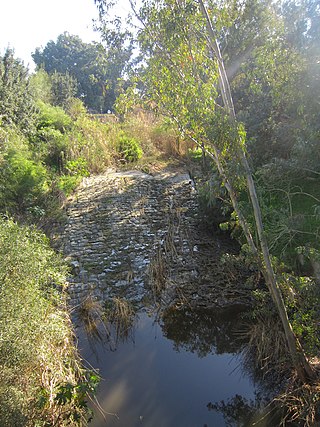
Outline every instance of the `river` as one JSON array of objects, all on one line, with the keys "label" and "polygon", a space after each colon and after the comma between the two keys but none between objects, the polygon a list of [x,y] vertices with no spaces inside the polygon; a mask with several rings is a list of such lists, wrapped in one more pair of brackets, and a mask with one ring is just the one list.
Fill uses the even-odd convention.
[{"label": "river", "polygon": [[[236,335],[240,319],[232,313],[218,314],[208,312],[198,313],[176,311],[167,315],[161,321],[145,311],[138,314],[132,329],[125,339],[117,338],[114,329],[109,337],[95,342],[83,332],[83,328],[79,334],[79,347],[84,358],[93,366],[98,369],[102,378],[97,397],[101,409],[96,408],[92,427],[108,426],[129,427],[198,427],[249,426],[250,402],[254,402],[260,387],[254,382],[249,372],[244,368],[241,350],[245,342]],[[214,410],[213,406],[223,401],[228,406],[225,411]],[[261,422],[259,426],[268,425]]]},{"label": "river", "polygon": [[104,175],[87,177],[66,209],[68,218],[63,237],[64,253],[74,272],[69,281],[70,304],[74,308],[78,307],[91,316],[96,303],[101,305],[102,318],[105,314],[105,305],[116,302],[135,307],[135,321],[125,337],[118,336],[111,327],[109,336],[102,327],[100,341],[95,342],[85,334],[82,326],[77,329],[81,354],[91,366],[98,369],[102,378],[97,397],[102,410],[95,409],[93,427],[107,426],[134,427],[142,425],[150,427],[193,427],[246,426],[259,388],[252,380],[252,375],[244,367],[242,353],[245,343],[243,339],[241,313],[250,308],[252,300],[250,284],[245,283],[253,272],[246,272],[241,262],[233,262],[238,248],[229,237],[211,229],[200,216],[198,195],[188,173],[183,170],[164,170],[152,176],[138,171],[109,172]]}]

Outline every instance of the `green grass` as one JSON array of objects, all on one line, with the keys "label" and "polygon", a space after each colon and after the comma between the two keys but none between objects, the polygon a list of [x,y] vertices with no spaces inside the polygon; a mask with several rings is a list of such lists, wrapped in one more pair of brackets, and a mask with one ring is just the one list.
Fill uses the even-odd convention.
[{"label": "green grass", "polygon": [[[66,278],[66,268],[59,257],[51,250],[45,237],[34,229],[19,226],[11,220],[0,218],[0,425],[10,427],[65,425],[72,419],[79,418],[79,423],[75,422],[71,425],[86,425],[86,408],[80,398],[77,387],[81,384],[88,384],[74,344],[73,330],[66,306],[66,296],[64,290]],[[65,395],[64,402],[59,397],[66,386],[73,392]]]}]

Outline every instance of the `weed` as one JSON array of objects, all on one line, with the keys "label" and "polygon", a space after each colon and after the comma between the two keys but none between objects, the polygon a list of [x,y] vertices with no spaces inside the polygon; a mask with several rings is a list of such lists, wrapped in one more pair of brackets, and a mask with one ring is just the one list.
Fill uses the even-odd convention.
[{"label": "weed", "polygon": [[135,317],[135,312],[131,304],[127,300],[115,297],[114,297],[110,303],[106,307],[105,311],[106,317],[115,328],[116,336],[116,343],[119,339],[122,340],[126,340],[128,337],[134,325]]},{"label": "weed", "polygon": [[298,423],[297,425],[302,425],[306,427],[310,427],[317,426],[319,422],[320,400],[320,384],[300,384],[294,376],[290,382],[285,391],[275,398],[275,403],[282,409],[283,415],[281,425],[285,426],[286,425]]},{"label": "weed", "polygon": [[141,158],[143,153],[141,148],[137,140],[133,138],[130,138],[124,135],[119,138],[118,146],[118,150],[121,157],[121,160],[130,163],[135,162]]},{"label": "weed", "polygon": [[67,196],[71,195],[80,183],[82,178],[78,176],[62,175],[58,178],[57,185],[58,189],[64,193]]},{"label": "weed", "polygon": [[24,211],[33,205],[39,205],[39,200],[47,193],[49,178],[47,172],[43,165],[30,159],[30,153],[25,145],[20,144],[20,147],[10,148],[4,155],[2,169],[0,173],[0,186],[2,189],[0,197],[0,204],[2,208],[7,210],[12,213],[15,211]]},{"label": "weed", "polygon": [[245,333],[248,338],[248,344],[245,350],[245,362],[249,366],[253,366],[256,372],[260,372],[264,375],[275,375],[278,373],[283,375],[291,369],[290,360],[288,356],[288,351],[286,343],[286,339],[280,323],[280,320],[276,318],[274,314],[262,314],[256,316],[254,323],[250,326],[249,330]]},{"label": "weed", "polygon": [[99,327],[103,321],[103,309],[101,303],[94,298],[90,293],[79,305],[77,308],[77,315],[81,325],[83,325],[88,336],[94,339],[101,341],[102,339],[102,335],[99,329]]}]

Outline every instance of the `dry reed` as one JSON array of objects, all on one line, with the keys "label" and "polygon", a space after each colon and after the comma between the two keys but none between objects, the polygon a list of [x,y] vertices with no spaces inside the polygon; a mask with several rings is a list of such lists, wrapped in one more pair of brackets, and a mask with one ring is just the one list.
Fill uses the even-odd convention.
[{"label": "dry reed", "polygon": [[149,281],[151,290],[154,297],[156,300],[160,297],[162,292],[165,288],[166,284],[166,277],[167,275],[165,261],[160,244],[155,247],[155,252],[149,266]]}]

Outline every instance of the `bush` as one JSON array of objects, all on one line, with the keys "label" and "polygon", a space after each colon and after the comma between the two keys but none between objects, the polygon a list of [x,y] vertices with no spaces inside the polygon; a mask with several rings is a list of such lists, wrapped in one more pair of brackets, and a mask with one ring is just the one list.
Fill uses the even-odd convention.
[{"label": "bush", "polygon": [[68,102],[67,106],[66,107],[66,111],[70,117],[74,120],[76,120],[82,117],[86,117],[87,112],[86,108],[84,104],[80,99],[76,98],[71,98]]},{"label": "bush", "polygon": [[60,107],[50,105],[40,101],[38,103],[38,107],[40,111],[40,115],[38,123],[38,129],[47,128],[53,128],[63,132],[70,128],[72,121],[71,117]]},{"label": "bush", "polygon": [[83,114],[74,122],[74,127],[72,132],[69,136],[69,141],[67,153],[67,158],[71,160],[79,158],[85,159],[88,170],[92,173],[99,173],[105,170],[106,167],[112,163],[114,155],[114,149],[116,137],[116,133],[115,126],[109,124],[101,123],[97,120],[91,119],[87,116]]},{"label": "bush", "polygon": [[65,155],[69,142],[68,132],[72,127],[72,118],[61,108],[52,106],[39,100],[38,104],[40,112],[39,119],[37,125],[37,131],[32,140],[32,144],[35,157],[44,162],[54,170],[61,172],[63,168],[63,163]]},{"label": "bush", "polygon": [[122,160],[123,160],[127,162],[134,162],[138,160],[142,157],[143,153],[141,148],[139,144],[136,139],[128,137],[124,135],[120,137],[118,145],[118,152],[120,153]]},{"label": "bush", "polygon": [[30,154],[26,147],[21,146],[20,150],[18,148],[11,148],[4,153],[0,175],[0,204],[1,208],[10,212],[15,211],[23,212],[30,206],[40,204],[48,189],[48,176],[45,167],[41,164],[30,159]]},{"label": "bush", "polygon": [[70,175],[77,176],[83,176],[81,177],[89,176],[90,174],[88,170],[88,167],[86,159],[80,157],[74,160],[70,160],[66,162],[65,168]]},{"label": "bush", "polygon": [[81,181],[81,177],[76,175],[70,176],[72,175],[61,175],[58,179],[57,185],[58,189],[64,193],[67,196],[71,195],[74,191]]},{"label": "bush", "polygon": [[46,237],[33,229],[16,225],[13,221],[0,218],[0,368],[0,425],[10,427],[57,425],[58,426],[69,425],[76,412],[80,418],[79,424],[85,425],[85,408],[66,398],[61,404],[61,392],[66,385],[74,390],[82,381],[86,384],[74,344],[70,320],[66,308],[64,289],[67,271],[60,258],[50,249]]},{"label": "bush", "polygon": [[59,130],[52,128],[46,128],[40,129],[37,133],[34,148],[38,151],[34,155],[43,161],[51,168],[56,171],[61,171],[63,168],[63,164],[65,153],[67,149],[68,143],[68,137]]}]

